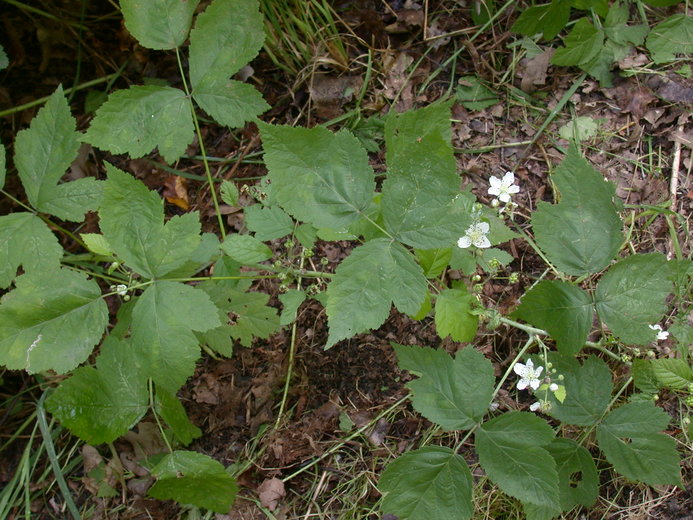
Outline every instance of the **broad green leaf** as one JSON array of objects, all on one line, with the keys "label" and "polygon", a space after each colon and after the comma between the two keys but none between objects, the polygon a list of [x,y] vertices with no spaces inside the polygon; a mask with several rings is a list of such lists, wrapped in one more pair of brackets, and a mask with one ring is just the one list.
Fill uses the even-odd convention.
[{"label": "broad green leaf", "polygon": [[524,9],[511,28],[511,30],[526,36],[534,36],[542,33],[545,40],[552,40],[567,24],[569,19],[570,9],[570,0],[555,0],[548,4],[532,6]]},{"label": "broad green leaf", "polygon": [[32,121],[29,128],[18,133],[15,142],[15,165],[30,204],[39,211],[51,214],[61,219],[78,222],[83,220],[85,213],[97,207],[101,194],[101,184],[91,177],[59,184],[61,178],[76,157],[80,145],[75,128],[76,124],[60,85]]},{"label": "broad green leaf", "polygon": [[273,200],[296,219],[309,222],[317,228],[343,229],[356,220],[370,207],[375,185],[372,169],[368,162],[368,156],[355,137],[344,129],[335,134],[323,127],[303,128],[284,126],[275,126],[259,123],[265,153],[264,157],[273,191]]},{"label": "broad green leaf", "polygon": [[276,206],[272,207],[265,207],[258,204],[244,208],[245,223],[249,230],[255,233],[255,237],[262,241],[268,241],[283,237],[291,233],[294,229],[294,222],[282,209]]},{"label": "broad green leaf", "polygon": [[164,457],[152,470],[152,474],[157,478],[156,482],[148,491],[148,495],[163,501],[171,499],[183,504],[190,504],[219,513],[228,513],[238,491],[238,487],[234,478],[226,472],[225,468],[217,461],[201,453],[186,451],[176,451]]},{"label": "broad green leaf", "polygon": [[555,461],[559,479],[560,504],[563,511],[568,511],[577,505],[581,505],[588,508],[594,505],[598,496],[599,477],[594,461],[590,452],[571,439],[563,438],[556,438],[546,448]]},{"label": "broad green leaf", "polygon": [[96,233],[82,233],[80,236],[83,241],[89,250],[90,251],[96,254],[104,256],[112,256],[113,253],[110,245],[103,235]]},{"label": "broad green leaf", "polygon": [[492,266],[492,264],[497,263],[502,267],[506,266],[511,263],[514,259],[509,253],[497,248],[490,248],[481,250],[481,258],[477,259],[483,269],[489,272],[497,270],[498,266]]},{"label": "broad green leaf", "polygon": [[445,289],[436,297],[435,310],[435,323],[438,336],[443,339],[450,336],[453,341],[462,342],[468,342],[473,340],[476,335],[478,324],[478,316],[472,313],[473,305],[476,300],[465,288],[458,288],[456,289]]},{"label": "broad green leaf", "polygon": [[413,315],[408,315],[413,319],[419,321],[425,318],[429,313],[432,309],[432,304],[431,293],[427,289],[424,301],[421,306],[418,312]]},{"label": "broad green leaf", "polygon": [[[4,187],[6,175],[6,156],[5,147],[0,142],[0,190]],[[1,46],[0,49],[1,51]]]},{"label": "broad green leaf", "polygon": [[231,206],[239,206],[239,192],[236,184],[230,181],[224,180],[221,184],[220,191],[220,195],[224,203],[225,203]]},{"label": "broad green leaf", "polygon": [[464,195],[460,193],[460,179],[456,169],[456,162],[451,144],[450,103],[438,103],[425,108],[389,116],[386,122],[386,133],[388,176],[383,184],[381,204],[384,226],[392,236],[408,245],[422,249],[430,249],[452,246],[463,233],[466,225],[471,222]]},{"label": "broad green leaf", "polygon": [[670,417],[660,408],[655,407],[651,401],[627,403],[611,412],[597,428],[598,445],[617,472],[632,480],[643,482],[649,485],[675,485],[682,486],[679,464],[680,460],[676,448],[676,441],[671,437],[659,432],[667,427]]},{"label": "broad green leaf", "polygon": [[526,517],[526,520],[551,520],[560,514],[560,509],[547,506],[541,506],[530,503],[522,503],[522,507]]},{"label": "broad green leaf", "polygon": [[337,267],[335,274],[327,289],[327,310],[329,329],[329,336],[325,347],[330,347],[340,340],[348,338],[367,330],[379,327],[389,315],[392,303],[403,313],[414,314],[418,312],[425,297],[426,289],[426,280],[421,269],[406,249],[401,245],[386,239],[374,239],[354,249],[350,255]]},{"label": "broad green leaf", "polygon": [[653,374],[661,386],[676,390],[686,390],[693,382],[693,371],[688,363],[681,359],[668,358],[652,360]]},{"label": "broad green leaf", "polygon": [[559,498],[558,477],[554,460],[545,448],[554,439],[554,432],[546,422],[533,414],[525,412],[509,412],[482,424],[475,434],[476,446],[480,464],[490,478],[494,482],[507,494],[517,498],[523,502],[556,510],[560,508]]},{"label": "broad green leaf", "polygon": [[448,265],[452,256],[452,248],[445,248],[426,250],[416,250],[415,253],[418,261],[424,272],[425,278],[435,278],[441,275]]},{"label": "broad green leaf", "polygon": [[587,140],[597,135],[600,126],[599,121],[588,116],[578,116],[564,125],[559,130],[559,134],[562,138],[567,140],[582,141]]},{"label": "broad green leaf", "polygon": [[61,269],[57,270],[37,270],[16,278],[16,288],[3,296],[0,302],[0,363],[10,369],[24,369],[31,374],[53,369],[57,373],[68,372],[87,359],[95,345],[100,341],[108,322],[108,309],[101,297],[101,292],[97,284],[78,272]]},{"label": "broad green leaf", "polygon": [[252,236],[248,235],[233,234],[228,236],[221,246],[222,250],[234,260],[242,264],[252,264],[261,262],[270,258],[273,256],[272,250],[260,240]]},{"label": "broad green leaf", "polygon": [[[609,404],[613,387],[611,379],[611,371],[603,361],[594,356],[589,356],[580,368],[576,361],[576,369],[559,371],[564,377],[563,384],[566,390],[566,396],[563,402],[554,399],[550,413],[562,422],[582,426],[591,426],[601,419]],[[551,358],[553,363],[555,358]]]},{"label": "broad green leaf", "polygon": [[130,268],[149,278],[161,277],[186,263],[196,251],[200,243],[200,224],[196,212],[172,217],[165,225],[163,203],[158,194],[148,190],[142,182],[107,163],[108,179],[105,183],[103,199],[99,211],[101,231],[113,250]]},{"label": "broad green leaf", "polygon": [[85,141],[97,147],[117,154],[127,153],[133,158],[142,157],[158,147],[159,152],[167,162],[174,162],[183,154],[194,137],[194,128],[189,101],[182,90],[164,86],[135,86],[112,93],[106,102],[101,105],[84,137]]},{"label": "broad green leaf", "polygon": [[682,14],[676,14],[671,16],[652,28],[648,36],[645,44],[651,54],[653,61],[657,64],[673,61],[677,54],[688,54],[693,53],[693,17]]},{"label": "broad green leaf", "polygon": [[458,351],[454,360],[443,350],[393,344],[401,369],[407,370],[420,377],[406,385],[413,392],[412,403],[416,410],[430,420],[449,430],[469,429],[482,420],[487,411],[493,395],[494,379],[492,364],[481,353],[470,347]]},{"label": "broad green leaf", "polygon": [[270,108],[263,98],[260,92],[251,85],[230,79],[218,78],[213,81],[208,80],[197,86],[193,92],[193,97],[199,106],[203,109],[219,123],[232,128],[243,126],[245,122],[251,120]]},{"label": "broad green leaf", "polygon": [[117,438],[123,435],[138,422],[147,411],[149,395],[146,378],[141,369],[135,352],[130,343],[109,336],[103,343],[96,361],[96,367],[87,366],[76,369],[71,377],[63,382],[46,401],[47,410],[57,417],[74,434],[86,442],[93,445],[112,442]]},{"label": "broad green leaf", "polygon": [[646,359],[633,359],[631,370],[634,384],[639,390],[645,394],[654,395],[659,391],[659,381],[655,376],[652,364],[652,360]]},{"label": "broad green leaf", "polygon": [[625,5],[615,4],[610,7],[607,15],[604,21],[604,31],[607,37],[614,42],[621,45],[641,45],[649,32],[649,27],[644,24],[631,26],[627,25],[630,17],[629,8]]},{"label": "broad green leaf", "polygon": [[446,447],[428,446],[402,455],[389,464],[379,479],[378,488],[384,495],[381,508],[383,512],[408,520],[462,520],[470,518],[473,512],[472,499],[472,477],[463,457]]},{"label": "broad green leaf", "polygon": [[571,6],[577,9],[588,11],[594,10],[598,14],[602,17],[608,16],[609,6],[609,0],[569,0]]},{"label": "broad green leaf", "polygon": [[545,280],[538,283],[522,296],[520,306],[514,311],[513,315],[547,331],[555,340],[559,351],[567,355],[576,355],[582,348],[592,327],[593,315],[592,303],[589,295],[574,285],[567,282]]},{"label": "broad green leaf", "polygon": [[7,288],[16,277],[18,266],[22,266],[25,273],[29,274],[37,272],[49,272],[59,268],[63,250],[56,237],[39,217],[31,213],[25,212],[18,212],[0,217],[0,288]]},{"label": "broad green leaf", "polygon": [[581,156],[575,147],[571,146],[565,158],[553,174],[553,178],[562,199],[555,206],[541,201],[533,216],[532,221],[537,243],[556,267],[568,274],[577,276],[598,272],[607,266],[617,253],[622,241],[622,225],[614,204],[615,188],[613,184],[608,182]]},{"label": "broad green leaf", "polygon": [[194,439],[199,438],[202,434],[201,430],[191,423],[181,402],[174,394],[157,387],[156,394],[156,413],[160,415],[169,426],[176,440],[185,446],[191,443]]},{"label": "broad green leaf", "polygon": [[190,255],[188,260],[182,265],[165,274],[165,278],[186,278],[191,277],[202,270],[207,268],[219,258],[224,256],[221,250],[219,239],[215,233],[202,233],[197,247]]},{"label": "broad green leaf", "polygon": [[8,67],[9,65],[9,59],[3,46],[1,44],[0,46],[0,70],[2,70]]},{"label": "broad green leaf", "polygon": [[138,41],[142,46],[157,50],[173,49],[182,45],[187,37],[192,21],[192,17],[200,0],[119,0],[126,28]]},{"label": "broad green leaf", "polygon": [[257,0],[215,0],[198,16],[190,36],[189,58],[190,62],[190,77],[194,97],[198,88],[202,91],[213,91],[220,81],[225,81],[255,57],[262,46],[264,41],[263,21]]},{"label": "broad green leaf", "polygon": [[279,295],[279,299],[283,305],[283,309],[280,316],[280,325],[283,326],[290,324],[296,319],[296,313],[301,304],[305,301],[306,297],[305,291],[295,289],[291,289],[286,292]]},{"label": "broad green leaf", "polygon": [[301,245],[307,249],[312,249],[315,245],[317,238],[317,231],[311,224],[305,223],[297,226],[294,231],[294,237],[298,240]]},{"label": "broad green leaf", "polygon": [[652,253],[641,255],[632,255],[614,265],[602,276],[595,293],[596,310],[600,318],[616,336],[626,343],[641,345],[646,345],[656,340],[656,332],[647,325],[658,323],[666,311],[665,299],[672,290],[672,283],[669,278],[667,262],[661,254]]},{"label": "broad green leaf", "polygon": [[493,91],[486,87],[482,81],[475,76],[463,76],[458,81],[458,86],[456,90],[456,101],[469,110],[478,111],[491,106],[499,102],[499,99]]},{"label": "broad green leaf", "polygon": [[572,30],[564,39],[564,47],[557,49],[551,59],[551,63],[555,65],[568,66],[580,65],[588,62],[598,54],[603,47],[605,35],[603,31],[594,27],[590,21],[586,18],[580,18],[574,25]]},{"label": "broad green leaf", "polygon": [[452,249],[452,254],[450,262],[450,267],[453,269],[459,269],[466,275],[471,275],[476,271],[477,265],[477,259],[468,249],[464,249],[454,246]]},{"label": "broad green leaf", "polygon": [[132,327],[131,335],[133,348],[137,353],[146,376],[151,378],[165,390],[175,393],[194,372],[195,363],[199,356],[199,344],[192,331],[204,332],[220,325],[217,309],[205,292],[177,282],[159,281],[146,289],[139,298],[133,310]]}]

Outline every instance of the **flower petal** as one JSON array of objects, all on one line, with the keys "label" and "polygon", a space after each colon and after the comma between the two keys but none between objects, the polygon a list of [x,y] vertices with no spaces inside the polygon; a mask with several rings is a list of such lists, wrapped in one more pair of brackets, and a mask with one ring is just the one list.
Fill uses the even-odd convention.
[{"label": "flower petal", "polygon": [[481,248],[487,248],[491,247],[491,244],[488,238],[484,235],[485,236],[480,236],[475,239],[473,243],[476,247]]},{"label": "flower petal", "polygon": [[528,386],[529,382],[527,379],[522,379],[517,383],[517,387],[519,390],[523,390]]},{"label": "flower petal", "polygon": [[466,235],[465,236],[460,238],[457,243],[458,247],[461,248],[468,248],[471,246],[472,242],[470,237]]},{"label": "flower petal", "polygon": [[499,194],[498,197],[502,202],[506,203],[510,202],[511,198],[509,194],[507,192],[503,192]]},{"label": "flower petal", "polygon": [[516,363],[513,368],[514,372],[521,377],[525,377],[527,373],[527,366],[521,363]]},{"label": "flower petal", "polygon": [[513,184],[514,182],[514,173],[511,171],[507,171],[504,176],[502,180],[503,185],[508,186]]},{"label": "flower petal", "polygon": [[538,379],[533,379],[529,382],[529,386],[534,390],[536,390],[539,388],[540,384],[540,380]]},{"label": "flower petal", "polygon": [[485,234],[488,233],[490,228],[488,223],[486,222],[481,222],[477,224],[477,229],[481,232]]},{"label": "flower petal", "polygon": [[529,406],[530,411],[535,412],[541,408],[541,403],[539,402],[534,402]]}]

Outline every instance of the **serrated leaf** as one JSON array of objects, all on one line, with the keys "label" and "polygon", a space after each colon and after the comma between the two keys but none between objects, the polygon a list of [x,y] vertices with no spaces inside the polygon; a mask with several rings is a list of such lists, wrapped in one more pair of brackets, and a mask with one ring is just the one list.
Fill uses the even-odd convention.
[{"label": "serrated leaf", "polygon": [[486,87],[482,81],[475,76],[463,76],[458,81],[458,86],[456,90],[456,101],[469,110],[478,111],[491,106],[499,102],[499,99],[493,91]]},{"label": "serrated leaf", "polygon": [[283,309],[280,316],[280,325],[283,326],[290,324],[296,319],[296,313],[301,304],[305,301],[307,295],[304,290],[291,289],[286,292],[279,295],[279,299],[283,305]]},{"label": "serrated leaf", "polygon": [[223,125],[233,128],[239,127],[270,108],[261,95],[252,85],[229,79],[220,78],[213,81],[206,81],[199,85],[193,92],[193,97],[199,106],[207,112],[214,120]]},{"label": "serrated leaf", "polygon": [[7,288],[16,277],[18,268],[21,264],[26,274],[54,271],[59,268],[63,250],[56,237],[39,217],[31,213],[23,212],[18,212],[0,217],[0,288]]},{"label": "serrated leaf", "polygon": [[382,510],[403,519],[414,520],[461,520],[470,518],[473,511],[471,499],[472,491],[472,477],[463,457],[454,453],[451,449],[444,447],[430,446],[403,454],[388,465],[379,480],[378,487],[383,495]]},{"label": "serrated leaf", "polygon": [[196,212],[173,217],[165,225],[163,203],[158,194],[148,190],[144,184],[107,163],[108,179],[105,183],[103,199],[99,211],[101,231],[116,255],[135,271],[149,278],[159,278],[184,265],[196,251],[200,243],[200,224]]},{"label": "serrated leaf", "polygon": [[410,254],[402,245],[384,238],[372,240],[354,249],[350,255],[337,267],[335,274],[327,289],[327,310],[329,329],[329,336],[325,347],[330,347],[339,341],[370,329],[379,327],[388,316],[393,303],[402,313],[413,314],[418,312],[425,296],[427,283],[422,271]]},{"label": "serrated leaf", "polygon": [[533,6],[524,9],[511,28],[511,30],[526,36],[534,36],[542,33],[545,40],[552,40],[567,24],[569,19],[570,9],[570,0],[555,0],[548,4]]},{"label": "serrated leaf", "polygon": [[[566,390],[566,396],[562,403],[555,399],[550,410],[551,415],[565,423],[583,426],[591,426],[601,419],[609,404],[613,387],[611,379],[611,371],[603,361],[594,356],[589,356],[581,367],[577,362],[574,363],[575,369],[569,370],[562,369],[559,373],[565,377],[563,384]],[[555,357],[551,361],[555,363]]]},{"label": "serrated leaf", "polygon": [[441,275],[443,271],[447,268],[449,262],[452,256],[452,248],[438,248],[440,249],[422,250],[416,250],[415,254],[419,263],[423,270],[426,278],[435,278]]},{"label": "serrated leaf", "polygon": [[89,444],[95,445],[112,442],[117,438],[123,435],[139,421],[148,409],[148,391],[146,377],[142,372],[134,351],[129,343],[109,336],[102,344],[95,368],[90,366],[77,368],[71,377],[63,382],[46,401],[46,408],[62,422],[73,433]]},{"label": "serrated leaf", "polygon": [[128,30],[138,41],[143,46],[151,49],[160,50],[173,49],[182,45],[187,37],[192,21],[192,17],[200,0],[119,0],[124,19],[124,23]]},{"label": "serrated leaf", "polygon": [[556,438],[546,448],[555,461],[559,479],[560,503],[563,511],[568,511],[577,505],[581,505],[588,508],[593,506],[598,496],[599,479],[596,467],[590,452],[571,439],[563,438]]},{"label": "serrated leaf", "polygon": [[61,219],[78,222],[83,220],[85,213],[97,207],[101,194],[101,183],[92,178],[85,178],[59,184],[60,179],[76,157],[80,145],[75,128],[76,124],[60,85],[32,121],[29,128],[18,133],[16,137],[14,162],[28,198],[30,204],[39,211],[51,214]]},{"label": "serrated leaf", "polygon": [[242,264],[252,264],[261,262],[270,258],[273,256],[272,250],[264,243],[253,236],[247,235],[234,234],[228,236],[221,246],[222,250],[234,260]]},{"label": "serrated leaf", "polygon": [[220,195],[223,202],[231,206],[239,206],[239,192],[237,187],[235,183],[230,181],[224,180],[221,184],[220,191]]},{"label": "serrated leaf", "polygon": [[648,36],[645,44],[651,54],[653,61],[657,64],[673,61],[677,54],[688,54],[693,53],[693,17],[682,14],[675,14],[653,27]]},{"label": "serrated leaf", "polygon": [[204,454],[186,451],[175,451],[165,457],[151,470],[157,481],[148,491],[149,495],[160,500],[166,500],[171,499],[183,504],[190,504],[219,513],[228,513],[238,491],[238,487],[234,478],[228,474],[220,463]]},{"label": "serrated leaf", "polygon": [[603,31],[594,27],[590,21],[586,18],[580,18],[574,25],[572,30],[564,39],[564,47],[557,49],[551,58],[551,63],[555,65],[568,66],[580,65],[588,62],[596,56],[603,47],[605,35]]},{"label": "serrated leaf", "polygon": [[567,355],[576,355],[582,348],[592,327],[593,315],[593,310],[590,296],[579,288],[567,282],[543,280],[534,286],[522,296],[520,306],[514,311],[513,315],[547,331],[555,340],[559,351]]},{"label": "serrated leaf", "polygon": [[693,382],[693,371],[688,363],[681,359],[665,358],[652,361],[652,367],[653,373],[660,385],[664,387],[676,390],[686,390]]},{"label": "serrated leaf", "polygon": [[617,253],[622,241],[622,225],[614,204],[615,188],[613,184],[608,182],[581,156],[575,147],[571,146],[564,160],[555,171],[553,178],[561,196],[561,201],[556,205],[540,202],[533,216],[532,221],[537,243],[556,267],[568,274],[577,276],[597,272],[606,267]]},{"label": "serrated leaf", "polygon": [[306,223],[296,226],[294,232],[294,236],[304,248],[308,249],[312,249],[315,245],[317,238],[317,231],[311,224]]},{"label": "serrated leaf", "polygon": [[560,509],[558,481],[558,476],[554,460],[545,448],[554,439],[554,432],[546,422],[533,414],[525,412],[509,412],[482,424],[475,434],[477,452],[479,456],[479,462],[490,478],[494,482],[507,494],[517,498],[523,502],[555,510]]},{"label": "serrated leaf", "polygon": [[481,257],[479,262],[483,269],[489,272],[497,270],[493,268],[492,269],[491,264],[496,262],[502,267],[506,266],[511,263],[514,259],[509,253],[497,248],[490,248],[481,250]]},{"label": "serrated leaf", "polygon": [[470,347],[458,351],[454,360],[444,351],[435,349],[393,344],[401,369],[410,371],[420,377],[406,385],[413,392],[412,401],[414,408],[427,418],[448,430],[469,429],[481,421],[487,411],[493,395],[494,379],[492,364],[481,353]]},{"label": "serrated leaf", "polygon": [[446,289],[440,292],[436,298],[435,309],[435,323],[438,336],[443,339],[450,336],[453,341],[462,342],[468,342],[473,340],[476,335],[478,324],[478,316],[471,312],[476,298],[464,288]]},{"label": "serrated leaf", "polygon": [[273,200],[296,219],[309,222],[317,228],[343,229],[356,220],[370,207],[375,185],[372,169],[368,162],[368,156],[355,137],[344,129],[335,134],[322,127],[298,128],[286,126],[274,126],[259,122],[265,153],[264,158],[273,190]]},{"label": "serrated leaf", "polygon": [[560,514],[560,509],[555,508],[546,506],[541,506],[529,503],[522,503],[522,507],[524,512],[526,516],[526,520],[551,520]]},{"label": "serrated leaf", "polygon": [[652,361],[648,359],[639,359],[635,358],[632,363],[631,370],[634,384],[639,390],[645,394],[654,395],[659,391],[659,382],[655,376],[652,365]]},{"label": "serrated leaf", "polygon": [[244,212],[246,225],[250,231],[254,232],[256,238],[262,241],[268,241],[283,237],[291,233],[294,229],[294,221],[282,209],[276,206],[270,207],[265,207],[258,204],[244,208]]},{"label": "serrated leaf", "polygon": [[50,370],[60,373],[68,372],[87,359],[93,348],[100,340],[108,322],[108,310],[97,284],[82,274],[74,271],[60,270],[39,270],[17,277],[15,289],[4,295],[0,301],[0,363],[11,369],[25,369],[29,374]]},{"label": "serrated leaf", "polygon": [[199,347],[197,339],[192,331],[203,332],[220,326],[217,309],[205,292],[177,282],[157,281],[143,292],[134,306],[131,335],[133,347],[142,363],[144,373],[165,390],[175,393],[194,372],[195,363],[199,356]]},{"label": "serrated leaf", "polygon": [[661,254],[653,253],[641,255],[632,255],[614,265],[602,276],[595,293],[596,308],[600,318],[616,336],[626,343],[641,345],[646,345],[656,340],[656,333],[648,325],[658,323],[666,310],[665,298],[672,290],[672,284],[670,280],[666,260]]},{"label": "serrated leaf", "polygon": [[79,235],[88,249],[93,253],[104,256],[112,256],[113,254],[110,245],[103,235],[96,233],[83,233]]},{"label": "serrated leaf", "polygon": [[645,24],[635,25],[631,26],[627,25],[630,15],[628,7],[624,5],[614,4],[609,9],[606,17],[604,21],[604,30],[607,37],[614,42],[621,45],[641,45],[649,32],[649,27]]},{"label": "serrated leaf", "polygon": [[597,438],[599,446],[616,471],[628,478],[651,485],[675,485],[682,486],[679,464],[680,460],[676,448],[676,442],[672,437],[658,432],[666,428],[670,418],[666,412],[654,406],[651,401],[628,403],[612,411],[597,428]]},{"label": "serrated leaf", "polygon": [[97,111],[90,127],[84,135],[84,140],[97,147],[116,154],[127,153],[133,158],[142,157],[158,147],[159,152],[167,162],[173,162],[183,155],[194,137],[194,127],[188,99],[183,91],[165,86],[135,86],[113,92]]},{"label": "serrated leaf", "polygon": [[199,438],[202,434],[201,430],[190,422],[184,407],[178,398],[174,394],[157,387],[156,394],[156,401],[155,405],[156,411],[170,427],[176,440],[185,446],[191,443],[194,439]]}]

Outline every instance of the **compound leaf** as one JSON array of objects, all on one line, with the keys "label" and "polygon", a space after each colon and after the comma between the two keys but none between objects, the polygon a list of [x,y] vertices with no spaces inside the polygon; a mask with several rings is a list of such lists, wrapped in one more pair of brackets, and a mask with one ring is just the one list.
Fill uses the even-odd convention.
[{"label": "compound leaf", "polygon": [[556,438],[546,448],[555,461],[559,479],[560,504],[563,511],[568,511],[578,504],[588,508],[594,504],[598,496],[599,477],[594,461],[590,452],[571,439],[565,438]]},{"label": "compound leaf", "polygon": [[134,350],[128,342],[110,336],[103,342],[95,367],[79,367],[68,380],[64,381],[46,401],[46,408],[76,435],[86,442],[93,445],[111,442],[125,433],[138,422],[148,409],[148,390],[145,376],[142,371]]},{"label": "compound leaf", "polygon": [[127,153],[133,158],[143,157],[157,147],[159,152],[167,162],[173,162],[181,156],[194,138],[194,127],[189,102],[183,91],[170,87],[149,85],[147,86],[135,86],[113,92],[97,111],[90,127],[84,135],[84,140],[93,145],[116,154]]},{"label": "compound leaf", "polygon": [[413,392],[412,403],[414,408],[427,418],[448,430],[469,429],[482,420],[487,411],[493,395],[494,377],[492,364],[481,353],[470,347],[459,350],[454,360],[443,350],[393,344],[398,357],[400,368],[411,372],[420,377],[406,385]]},{"label": "compound leaf", "polygon": [[[577,362],[569,364],[564,363],[557,365],[564,367],[560,372],[564,377],[564,384],[566,391],[566,396],[562,403],[554,398],[551,409],[551,415],[566,423],[582,426],[591,426],[601,419],[609,404],[613,387],[611,379],[611,371],[603,361],[594,356],[589,356],[581,367]],[[570,365],[572,369],[566,369]]]},{"label": "compound leaf", "polygon": [[125,25],[130,33],[135,37],[142,46],[152,49],[159,50],[173,49],[182,45],[186,38],[192,22],[192,17],[200,0],[119,0],[124,19]]},{"label": "compound leaf", "polygon": [[213,81],[208,80],[198,86],[193,93],[193,97],[199,106],[203,109],[219,123],[231,127],[239,127],[270,108],[261,95],[253,86],[235,80],[219,78]]},{"label": "compound leaf", "polygon": [[402,455],[388,465],[378,482],[378,488],[384,495],[382,506],[383,512],[393,514],[402,519],[415,520],[462,520],[470,518],[473,512],[472,501],[472,477],[463,457],[446,447],[428,446]]},{"label": "compound leaf", "polygon": [[661,386],[676,390],[686,390],[693,382],[693,371],[690,365],[682,359],[666,358],[661,359],[652,360],[652,371],[654,376]]},{"label": "compound leaf", "polygon": [[435,309],[435,323],[438,336],[442,339],[450,336],[453,341],[462,342],[468,342],[473,340],[476,335],[478,324],[478,316],[471,312],[475,299],[465,287],[454,289],[446,289],[440,292],[436,298]]},{"label": "compound leaf", "polygon": [[403,313],[414,315],[418,312],[425,298],[427,282],[421,268],[402,245],[385,238],[372,240],[354,249],[350,255],[337,267],[335,275],[327,289],[327,302],[326,309],[328,317],[329,335],[326,347],[330,347],[339,341],[370,329],[379,327],[389,315],[392,303]]},{"label": "compound leaf", "polygon": [[29,201],[32,206],[39,211],[51,214],[61,219],[78,222],[83,220],[85,213],[97,207],[101,194],[101,183],[92,178],[86,178],[59,184],[60,179],[76,157],[79,147],[78,134],[75,130],[76,124],[60,85],[31,122],[30,127],[17,134],[15,144],[15,164]]},{"label": "compound leaf", "polygon": [[25,369],[29,374],[50,370],[60,373],[68,372],[87,359],[93,348],[100,341],[108,321],[108,310],[97,284],[78,272],[60,269],[56,270],[37,270],[16,278],[16,288],[3,296],[0,305],[0,363],[11,369]]},{"label": "compound leaf", "polygon": [[572,30],[564,39],[565,47],[557,49],[551,59],[551,63],[555,65],[568,66],[581,65],[590,61],[600,52],[603,46],[605,35],[603,31],[594,27],[590,21],[586,18],[580,18],[575,24]]},{"label": "compound leaf", "polygon": [[148,494],[153,497],[160,500],[167,500],[171,499],[183,504],[190,504],[219,513],[228,513],[238,491],[238,487],[234,478],[226,472],[225,468],[217,461],[201,453],[186,451],[175,451],[165,457],[152,469],[152,473],[157,479],[156,483],[149,489]]},{"label": "compound leaf", "polygon": [[156,394],[156,411],[164,420],[169,426],[176,440],[185,446],[191,443],[194,439],[199,438],[202,434],[201,430],[191,423],[181,402],[174,394],[157,387]]},{"label": "compound leaf", "polygon": [[262,241],[272,240],[283,237],[291,233],[294,229],[294,223],[290,216],[285,213],[282,209],[276,206],[270,207],[265,207],[258,204],[244,208],[245,223],[249,230],[255,233],[255,237]]},{"label": "compound leaf", "polygon": [[645,43],[652,56],[653,61],[658,64],[672,61],[676,58],[676,54],[686,54],[693,53],[693,17],[682,14],[676,14],[671,16],[652,28]]},{"label": "compound leaf", "polygon": [[555,0],[548,4],[533,6],[524,9],[511,28],[512,31],[531,37],[538,34],[543,34],[544,40],[552,40],[566,26],[569,20],[570,10],[570,0]]},{"label": "compound leaf", "polygon": [[616,336],[626,343],[641,345],[646,345],[656,340],[656,332],[647,325],[657,323],[666,311],[665,299],[672,290],[673,285],[669,277],[669,272],[666,260],[661,254],[653,253],[641,255],[632,255],[616,263],[604,274],[599,282],[595,295],[596,308],[600,318]]},{"label": "compound leaf", "polygon": [[676,442],[672,437],[658,432],[666,428],[669,422],[669,415],[650,401],[641,401],[626,404],[612,411],[597,428],[597,438],[599,446],[616,471],[628,478],[651,485],[675,485],[682,486]]}]

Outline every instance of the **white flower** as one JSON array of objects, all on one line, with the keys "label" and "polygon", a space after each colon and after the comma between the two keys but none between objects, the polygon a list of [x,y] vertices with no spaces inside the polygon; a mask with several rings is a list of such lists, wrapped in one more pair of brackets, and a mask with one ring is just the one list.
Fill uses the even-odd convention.
[{"label": "white flower", "polygon": [[669,332],[662,329],[661,325],[657,324],[655,325],[649,325],[649,328],[653,330],[658,331],[657,334],[656,339],[659,340],[665,340],[669,337]]},{"label": "white flower", "polygon": [[559,389],[559,386],[557,384],[553,383],[551,385],[550,383],[549,389],[550,391],[555,392]]},{"label": "white flower", "polygon": [[530,405],[529,409],[533,412],[537,412],[536,411],[541,409],[541,403],[539,402],[534,402],[534,403]]},{"label": "white flower", "polygon": [[128,290],[128,286],[123,284],[120,284],[116,285],[112,285],[110,286],[110,290],[115,292],[120,296],[126,296]]},{"label": "white flower", "polygon": [[486,235],[488,234],[490,228],[488,223],[484,222],[478,222],[473,224],[466,230],[465,235],[458,240],[457,245],[461,248],[467,248],[473,245],[479,248],[488,248],[492,245]]},{"label": "white flower", "polygon": [[529,386],[534,390],[538,389],[541,383],[539,377],[543,369],[542,365],[535,368],[531,359],[528,359],[526,365],[520,363],[516,363],[513,368],[516,374],[521,378],[517,385],[518,390],[523,390]]},{"label": "white flower", "polygon": [[489,182],[491,186],[488,190],[488,194],[496,196],[504,203],[510,203],[512,195],[518,193],[520,190],[519,186],[514,185],[514,173],[510,171],[507,171],[502,179],[492,176],[490,177]]}]

